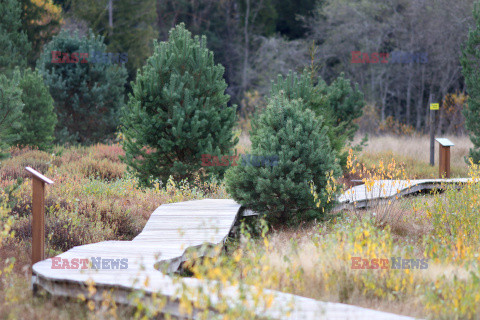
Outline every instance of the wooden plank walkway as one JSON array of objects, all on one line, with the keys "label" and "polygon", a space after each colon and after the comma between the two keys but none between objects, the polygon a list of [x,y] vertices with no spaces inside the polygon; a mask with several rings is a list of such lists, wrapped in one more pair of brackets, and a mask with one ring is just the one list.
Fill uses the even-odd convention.
[{"label": "wooden plank walkway", "polygon": [[472,180],[469,178],[459,178],[455,179],[433,179],[411,180],[381,180],[375,181],[373,186],[369,188],[364,184],[353,187],[344,192],[338,199],[339,204],[336,209],[353,208],[365,208],[374,204],[379,200],[389,200],[427,190],[431,190],[442,187],[442,185],[449,184],[463,184]]},{"label": "wooden plank walkway", "polygon": [[[178,292],[181,284],[168,275],[157,270],[155,264],[162,263],[168,272],[176,271],[185,257],[186,248],[198,248],[207,242],[212,246],[222,245],[239,215],[240,205],[231,200],[206,199],[162,205],[154,211],[142,232],[133,241],[107,241],[75,247],[55,257],[56,261],[63,259],[102,259],[102,269],[55,269],[52,259],[47,259],[34,264],[32,280],[34,288],[43,289],[55,296],[77,297],[80,293],[88,297],[87,281],[93,280],[97,291],[92,299],[102,301],[102,291],[114,290],[113,298],[119,303],[134,304],[129,294],[136,290],[141,290],[146,293],[146,300],[153,292],[169,299],[163,312],[183,318],[179,310]],[[411,318],[338,303],[323,302],[275,291],[266,290],[274,296],[272,306],[266,310],[258,310],[256,314],[276,319],[325,319],[406,320]],[[211,281],[204,281],[192,278],[184,278],[180,280],[190,288],[207,287],[215,284]],[[238,288],[228,287],[223,293],[234,303],[241,301]],[[112,262],[104,259],[128,259],[127,269],[112,268]],[[287,317],[284,312],[289,304],[293,308]],[[213,293],[209,293],[211,301],[219,301]],[[209,250],[199,254],[209,254]],[[104,260],[108,262],[103,267]]]}]

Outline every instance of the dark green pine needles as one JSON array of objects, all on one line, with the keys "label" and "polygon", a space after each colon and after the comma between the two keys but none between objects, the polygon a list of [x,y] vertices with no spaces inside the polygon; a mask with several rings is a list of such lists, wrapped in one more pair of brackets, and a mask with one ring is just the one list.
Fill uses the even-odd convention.
[{"label": "dark green pine needles", "polygon": [[468,96],[468,101],[467,106],[464,110],[465,122],[466,127],[470,132],[470,138],[474,145],[474,148],[470,149],[469,157],[473,159],[474,163],[480,163],[480,1],[475,3],[474,10],[474,18],[476,22],[476,27],[469,32],[467,40],[462,52],[462,56],[460,60],[462,67],[462,72],[465,78]]},{"label": "dark green pine needles", "polygon": [[157,178],[165,184],[171,174],[175,180],[191,179],[195,173],[204,168],[202,177],[222,176],[226,167],[218,166],[202,167],[201,154],[207,154],[219,156],[233,154],[232,149],[239,139],[234,139],[233,130],[236,119],[236,106],[227,106],[230,97],[225,92],[227,86],[223,78],[224,69],[220,64],[215,65],[213,54],[206,46],[206,37],[192,37],[191,33],[181,24],[170,31],[168,42],[154,43],[154,54],[147,61],[146,65],[138,72],[136,81],[133,85],[133,92],[124,110],[122,120],[122,131],[125,139],[123,145],[126,154],[123,159],[145,186],[150,184]]},{"label": "dark green pine needles", "polygon": [[227,190],[237,202],[262,214],[266,214],[266,219],[273,223],[282,224],[297,224],[303,221],[321,217],[323,213],[322,208],[316,208],[314,199],[310,189],[310,182],[314,182],[323,205],[327,202],[324,188],[327,183],[327,172],[333,172],[333,176],[338,176],[341,170],[329,141],[327,128],[323,124],[323,119],[315,117],[314,112],[305,108],[302,101],[296,99],[290,100],[281,94],[273,97],[264,112],[253,121],[251,134],[252,148],[252,154],[262,156],[278,155],[278,161],[276,166],[239,166],[233,167],[226,173],[226,182]]}]

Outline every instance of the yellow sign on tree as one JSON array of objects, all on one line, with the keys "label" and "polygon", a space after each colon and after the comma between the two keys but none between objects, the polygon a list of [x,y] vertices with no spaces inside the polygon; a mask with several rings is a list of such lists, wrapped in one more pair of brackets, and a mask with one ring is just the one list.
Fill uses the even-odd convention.
[{"label": "yellow sign on tree", "polygon": [[439,103],[431,103],[430,106],[430,110],[439,110]]}]

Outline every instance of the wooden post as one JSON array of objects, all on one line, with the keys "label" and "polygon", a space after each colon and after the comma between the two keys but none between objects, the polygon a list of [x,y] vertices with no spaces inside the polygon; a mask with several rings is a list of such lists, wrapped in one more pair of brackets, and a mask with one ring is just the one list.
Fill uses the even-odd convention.
[{"label": "wooden post", "polygon": [[53,181],[47,178],[40,173],[29,167],[24,168],[32,174],[32,187],[33,191],[32,198],[32,265],[44,259],[45,237],[45,183],[49,184],[53,184]]},{"label": "wooden post", "polygon": [[431,110],[430,113],[430,165],[433,166],[434,166],[434,135],[434,111]]},{"label": "wooden post", "polygon": [[[437,103],[430,103],[430,166],[434,166],[434,152],[435,126],[435,111],[433,110],[438,110],[439,108],[439,104]],[[429,102],[433,101],[432,100],[432,95],[430,94]]]},{"label": "wooden post", "polygon": [[445,138],[438,138],[437,141],[440,145],[439,150],[439,178],[450,178],[450,147],[454,145],[451,141]]},{"label": "wooden post", "polygon": [[446,178],[450,178],[450,147],[448,146],[444,146],[440,145],[439,152],[439,157],[440,161],[439,162],[439,176],[441,179],[444,175],[445,177]]}]

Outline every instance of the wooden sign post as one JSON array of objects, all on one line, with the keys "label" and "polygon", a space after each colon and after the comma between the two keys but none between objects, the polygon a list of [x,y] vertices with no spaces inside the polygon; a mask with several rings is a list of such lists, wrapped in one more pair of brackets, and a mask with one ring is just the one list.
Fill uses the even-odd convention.
[{"label": "wooden sign post", "polygon": [[33,190],[32,201],[32,265],[44,259],[45,237],[45,184],[53,184],[54,182],[30,167],[26,167],[25,169],[32,174],[32,186]]},{"label": "wooden sign post", "polygon": [[455,145],[448,139],[444,138],[437,138],[436,140],[439,144],[440,145],[439,152],[439,178],[450,178],[450,147]]}]

